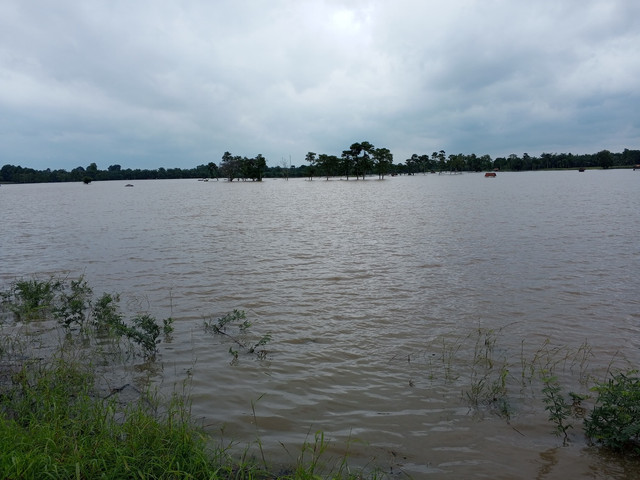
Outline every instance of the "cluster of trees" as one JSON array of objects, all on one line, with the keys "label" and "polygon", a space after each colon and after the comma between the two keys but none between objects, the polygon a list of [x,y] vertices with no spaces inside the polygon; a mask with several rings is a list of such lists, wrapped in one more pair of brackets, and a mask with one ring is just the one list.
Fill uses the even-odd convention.
[{"label": "cluster of trees", "polygon": [[231,181],[235,179],[250,179],[253,181],[261,181],[265,174],[267,167],[266,159],[260,154],[253,158],[234,156],[227,151],[223,155],[221,163],[219,167],[213,162],[208,163],[211,178],[217,178],[221,176]]},{"label": "cluster of trees", "polygon": [[228,152],[224,153],[219,166],[213,162],[188,169],[173,168],[143,169],[123,169],[119,164],[111,165],[105,170],[99,170],[95,162],[85,168],[80,166],[68,171],[62,169],[54,170],[39,170],[6,164],[0,170],[0,183],[78,182],[83,181],[197,178],[225,178],[230,181],[238,179],[260,181],[264,178],[278,178],[323,176],[327,178],[334,176],[363,178],[367,175],[376,174],[381,178],[388,174],[396,175],[435,172],[483,171],[497,169],[504,171],[518,171],[548,169],[630,167],[640,164],[640,150],[625,149],[622,153],[613,153],[605,150],[592,154],[575,155],[570,153],[543,153],[538,157],[525,153],[521,156],[514,154],[493,159],[489,155],[463,154],[448,154],[443,150],[427,154],[414,154],[403,163],[393,164],[393,154],[386,148],[376,148],[368,141],[353,144],[339,156],[308,152],[305,158],[306,164],[296,166],[283,160],[279,166],[268,167],[266,158],[259,154],[253,158],[235,156]]},{"label": "cluster of trees", "polygon": [[218,178],[220,176],[231,182],[235,179],[261,181],[265,176],[272,177],[306,176],[312,179],[314,175],[333,176],[345,176],[348,180],[350,176],[364,179],[365,175],[375,172],[381,179],[389,172],[393,164],[393,154],[386,148],[376,148],[369,142],[365,141],[358,143],[353,143],[348,149],[343,151],[340,158],[335,155],[319,154],[308,152],[304,160],[310,164],[296,168],[283,160],[282,165],[273,169],[269,169],[266,164],[266,159],[260,154],[253,158],[235,156],[228,152],[224,153],[219,167],[213,162],[208,165],[212,177]]},{"label": "cluster of trees", "polygon": [[317,156],[315,152],[308,152],[305,159],[309,164],[308,175],[311,180],[316,173],[326,176],[327,180],[331,176],[345,176],[348,180],[350,176],[361,177],[364,179],[366,174],[375,173],[380,179],[390,172],[393,164],[393,155],[388,148],[375,148],[369,141],[365,141],[358,143],[353,143],[348,149],[343,151],[340,158],[334,155],[321,154]]}]

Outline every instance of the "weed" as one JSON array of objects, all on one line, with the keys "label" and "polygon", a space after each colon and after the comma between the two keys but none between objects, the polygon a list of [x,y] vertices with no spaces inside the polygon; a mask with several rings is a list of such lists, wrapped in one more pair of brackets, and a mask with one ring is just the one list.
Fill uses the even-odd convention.
[{"label": "weed", "polygon": [[265,345],[271,341],[271,334],[265,334],[259,341],[249,348],[249,353],[255,353],[256,349],[257,348]]},{"label": "weed", "polygon": [[227,314],[214,320],[213,318],[205,319],[204,324],[205,329],[217,334],[226,334],[227,326],[234,323],[246,318],[245,312],[240,310],[234,309],[233,312]]},{"label": "weed", "polygon": [[173,322],[174,322],[173,318],[170,317],[163,320],[163,325],[162,329],[163,333],[165,336],[169,336],[174,331]]},{"label": "weed", "polygon": [[120,300],[119,295],[115,294],[115,295],[104,293],[96,302],[91,314],[93,321],[93,325],[97,330],[98,332],[112,335],[117,333],[122,323],[122,315],[119,311],[118,304]]},{"label": "weed", "polygon": [[542,379],[544,385],[542,392],[544,395],[543,401],[545,404],[545,410],[547,410],[549,420],[556,425],[555,431],[556,435],[563,436],[563,443],[565,446],[568,442],[568,430],[573,427],[567,420],[571,412],[571,405],[567,403],[562,394],[562,391],[556,377],[550,376],[544,376]]},{"label": "weed", "polygon": [[444,369],[445,379],[448,381],[455,381],[459,377],[456,370],[452,367],[457,354],[462,346],[462,342],[458,340],[451,344],[447,344],[444,337],[442,339],[442,352],[441,356],[442,364]]},{"label": "weed", "polygon": [[84,326],[87,316],[87,311],[90,307],[90,303],[92,290],[82,276],[76,280],[71,280],[69,284],[62,282],[58,283],[60,291],[57,297],[57,304],[52,311],[53,316],[66,328],[70,328],[74,325],[80,327]]},{"label": "weed", "polygon": [[47,281],[42,281],[34,278],[29,280],[19,280],[14,283],[9,290],[3,294],[6,306],[15,316],[17,320],[21,320],[28,321],[41,319],[49,314],[54,307],[54,301],[56,294],[61,289],[61,282],[54,279]]},{"label": "weed", "polygon": [[[322,477],[317,476],[316,472],[319,468],[319,463],[322,456],[328,447],[328,445],[325,440],[323,432],[320,431],[315,433],[314,438],[314,442],[305,442],[303,445],[301,454],[298,460],[298,467],[296,471],[296,478],[308,478],[313,479]],[[310,456],[310,460],[305,458],[308,453]]]},{"label": "weed", "polygon": [[117,342],[123,337],[139,347],[146,358],[156,354],[161,331],[167,334],[171,332],[173,320],[169,318],[164,320],[162,326],[152,317],[146,314],[137,315],[127,324],[119,308],[119,296],[105,293],[94,302],[91,289],[82,276],[78,280],[58,279],[53,278],[45,281],[36,279],[16,281],[7,291],[2,293],[3,308],[13,313],[17,320],[30,321],[40,321],[55,320],[70,335],[76,334],[90,338],[105,337]]},{"label": "weed", "polygon": [[[204,330],[217,335],[223,335],[231,340],[246,353],[254,355],[261,360],[266,358],[267,351],[259,348],[270,342],[272,338],[270,333],[265,334],[256,341],[250,341],[246,337],[249,333],[249,329],[252,325],[246,318],[245,311],[234,309],[232,312],[215,319],[213,317],[204,319]],[[230,346],[228,351],[232,356],[232,365],[238,364],[239,356],[239,351]]]}]

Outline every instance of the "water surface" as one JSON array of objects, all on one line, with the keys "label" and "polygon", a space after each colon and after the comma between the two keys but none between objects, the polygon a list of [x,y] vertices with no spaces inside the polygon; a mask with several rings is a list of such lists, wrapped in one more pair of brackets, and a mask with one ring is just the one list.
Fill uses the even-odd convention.
[{"label": "water surface", "polygon": [[[355,465],[377,465],[402,479],[405,473],[416,478],[631,478],[640,473],[636,463],[605,456],[587,444],[579,427],[572,430],[568,447],[555,435],[542,407],[539,381],[525,382],[523,365],[545,357],[569,390],[586,391],[586,374],[605,378],[610,365],[637,365],[640,358],[640,251],[637,240],[640,232],[640,175],[627,169],[614,171],[501,173],[491,180],[479,174],[413,176],[362,180],[266,180],[262,183],[182,180],[137,181],[132,189],[119,182],[1,186],[0,279],[4,284],[23,275],[84,274],[96,292],[122,292],[126,309],[177,319],[172,342],[162,346],[163,384],[167,389],[190,377],[194,415],[207,429],[246,444],[259,438],[269,456],[284,464],[296,460],[300,444],[321,430],[331,443],[330,456],[348,454]],[[231,366],[228,341],[203,332],[203,318],[220,316],[235,308],[245,310],[254,335],[272,334],[265,360],[243,355]],[[476,360],[490,349],[495,372],[506,370],[507,417],[495,401],[470,402],[469,389],[485,375]]]}]

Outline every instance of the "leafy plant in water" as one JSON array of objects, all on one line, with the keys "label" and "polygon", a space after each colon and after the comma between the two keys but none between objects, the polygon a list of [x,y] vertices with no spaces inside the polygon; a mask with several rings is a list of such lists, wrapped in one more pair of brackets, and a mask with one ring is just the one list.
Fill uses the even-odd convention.
[{"label": "leafy plant in water", "polygon": [[119,312],[118,303],[120,299],[117,294],[113,295],[105,293],[95,302],[92,313],[93,324],[98,331],[102,333],[113,334],[117,333],[122,324],[122,316]]},{"label": "leafy plant in water", "polygon": [[160,335],[160,326],[157,324],[155,319],[149,315],[145,314],[136,316],[132,319],[133,325],[124,327],[124,332],[126,336],[143,347],[148,352],[155,352],[157,348],[156,346],[159,341],[158,338]]},{"label": "leafy plant in water", "polygon": [[245,312],[240,310],[234,309],[233,312],[227,314],[215,320],[211,319],[205,319],[204,325],[206,330],[212,331],[214,333],[221,334],[225,334],[228,325],[237,322],[246,318]]},{"label": "leafy plant in water", "polygon": [[6,298],[4,302],[19,320],[33,320],[40,319],[48,314],[54,306],[54,300],[57,292],[62,286],[61,282],[57,280],[42,281],[34,278],[30,280],[19,280],[14,283],[11,290],[2,295]]},{"label": "leafy plant in water", "polygon": [[[210,318],[204,320],[204,330],[219,335],[224,335],[230,339],[247,353],[256,355],[259,359],[263,359],[267,356],[267,351],[259,348],[270,342],[272,338],[270,333],[265,334],[255,343],[249,341],[241,337],[249,333],[248,331],[252,324],[246,318],[245,311],[234,309],[234,311],[216,319]],[[230,346],[229,351],[233,358],[231,363],[234,365],[238,362],[239,356],[239,351]],[[232,334],[230,331],[232,326],[235,326],[238,334]]]},{"label": "leafy plant in water", "polygon": [[55,319],[68,333],[76,327],[84,334],[106,335],[116,340],[124,337],[141,347],[145,356],[156,354],[160,333],[167,335],[173,330],[173,319],[167,318],[160,324],[150,315],[144,314],[134,317],[129,324],[125,322],[118,306],[119,296],[105,293],[92,304],[92,290],[81,276],[78,280],[54,279],[43,281],[37,279],[16,281],[8,291],[2,292],[2,309],[14,313],[17,319],[36,320],[44,320]]},{"label": "leafy plant in water", "polygon": [[173,322],[174,322],[173,318],[170,317],[163,320],[163,324],[162,331],[165,336],[169,336],[174,331]]},{"label": "leafy plant in water", "polygon": [[86,312],[90,305],[91,296],[93,292],[82,276],[78,280],[71,280],[69,285],[62,283],[59,286],[61,291],[58,298],[57,305],[52,312],[54,317],[66,328],[70,328],[74,324],[80,327],[84,326],[87,316]]},{"label": "leafy plant in water", "polygon": [[117,295],[103,294],[95,304],[92,314],[94,325],[98,330],[107,334],[116,336],[125,337],[142,347],[146,356],[154,355],[157,351],[157,345],[160,341],[159,336],[163,333],[168,336],[173,330],[173,318],[168,318],[163,320],[162,327],[155,318],[147,314],[141,314],[134,317],[131,321],[131,325],[124,322],[123,317],[118,308],[119,296]]},{"label": "leafy plant in water", "polygon": [[260,347],[265,345],[271,341],[271,334],[267,333],[262,337],[259,341],[249,348],[249,353],[255,353],[256,349]]},{"label": "leafy plant in water", "polygon": [[640,453],[640,379],[637,375],[637,371],[633,370],[626,373],[621,372],[614,375],[605,383],[598,384],[591,389],[598,394],[596,404],[588,418],[584,421],[586,435],[591,439],[596,441],[607,447],[617,451],[631,450],[636,453]]},{"label": "leafy plant in water", "polygon": [[568,442],[568,431],[572,426],[567,420],[571,413],[571,405],[567,403],[562,394],[561,388],[556,377],[550,376],[546,376],[542,378],[544,386],[542,390],[544,397],[545,409],[548,413],[548,420],[556,424],[555,433],[559,436],[563,436],[563,443],[565,446]]}]

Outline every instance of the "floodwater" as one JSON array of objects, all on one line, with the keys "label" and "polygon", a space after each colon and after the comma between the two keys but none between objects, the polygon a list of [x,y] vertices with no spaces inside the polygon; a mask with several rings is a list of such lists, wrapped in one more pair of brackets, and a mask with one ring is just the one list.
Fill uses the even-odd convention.
[{"label": "floodwater", "polygon": [[[579,418],[572,418],[567,446],[557,437],[544,409],[541,372],[558,377],[566,397],[570,391],[587,394],[593,381],[606,379],[610,369],[637,367],[640,359],[640,174],[629,170],[501,173],[494,179],[479,174],[429,175],[360,180],[266,180],[261,183],[187,180],[137,181],[131,189],[122,183],[5,185],[0,189],[0,283],[5,285],[18,277],[59,273],[85,276],[96,292],[121,292],[125,309],[176,319],[172,341],[161,344],[157,382],[168,391],[188,378],[194,416],[211,434],[234,441],[258,456],[258,440],[267,457],[280,464],[294,464],[303,442],[312,442],[320,430],[329,446],[324,460],[339,463],[345,454],[353,467],[379,468],[391,478],[639,478],[639,461],[606,455],[585,440]],[[227,338],[204,331],[203,320],[220,317],[234,309],[244,310],[251,325],[247,333],[229,331],[249,343],[271,334],[262,357],[247,352]],[[228,348],[240,351],[236,362]]]}]

